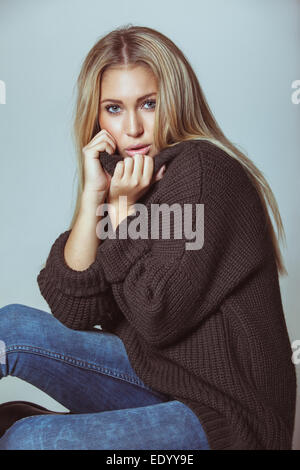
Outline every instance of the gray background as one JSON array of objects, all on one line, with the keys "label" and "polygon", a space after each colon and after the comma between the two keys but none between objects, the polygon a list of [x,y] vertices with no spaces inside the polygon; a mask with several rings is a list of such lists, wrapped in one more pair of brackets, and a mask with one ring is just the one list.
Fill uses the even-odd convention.
[{"label": "gray background", "polygon": [[[74,209],[76,190],[75,157],[71,139],[72,114],[75,96],[74,86],[83,59],[99,37],[117,27],[126,23],[154,28],[169,36],[184,52],[196,72],[214,114],[226,135],[243,149],[265,175],[277,199],[287,236],[287,245],[283,252],[289,276],[280,280],[283,303],[291,342],[300,338],[299,301],[298,293],[300,284],[299,253],[300,226],[299,217],[299,188],[300,106],[292,103],[292,82],[300,78],[299,50],[300,22],[300,3],[294,0],[153,0],[144,3],[139,0],[105,2],[97,0],[1,0],[0,5],[0,79],[6,83],[6,104],[0,104],[0,200],[1,234],[0,307],[12,303],[20,303],[49,311],[48,306],[40,294],[36,280],[41,265],[45,260],[56,237],[68,227]],[[57,411],[65,411],[64,407],[36,388],[16,378],[8,377],[1,381],[0,402],[15,400],[33,401]],[[294,449],[300,449],[299,391],[294,442]],[[296,368],[299,382],[300,364]]]}]

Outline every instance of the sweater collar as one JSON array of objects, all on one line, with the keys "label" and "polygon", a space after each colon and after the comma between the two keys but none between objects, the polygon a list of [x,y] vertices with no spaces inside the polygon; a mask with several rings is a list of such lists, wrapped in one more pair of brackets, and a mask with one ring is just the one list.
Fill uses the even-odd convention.
[{"label": "sweater collar", "polygon": [[[177,155],[184,149],[182,148],[186,146],[191,142],[187,141],[182,141],[171,147],[165,147],[154,156],[154,164],[153,175],[160,169],[163,164],[166,164],[166,168],[168,166],[167,164]],[[107,151],[101,151],[99,155],[100,162],[103,168],[112,176],[113,176],[116,165],[119,161],[123,160],[122,156],[118,154],[114,154],[110,155]]]}]

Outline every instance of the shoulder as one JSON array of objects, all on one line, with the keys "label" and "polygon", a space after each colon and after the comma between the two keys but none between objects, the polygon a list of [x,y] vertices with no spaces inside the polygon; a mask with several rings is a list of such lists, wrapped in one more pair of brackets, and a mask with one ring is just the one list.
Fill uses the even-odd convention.
[{"label": "shoulder", "polygon": [[221,148],[216,144],[207,140],[191,140],[178,143],[173,147],[175,156],[169,166],[178,169],[182,169],[184,168],[192,174],[195,172],[205,173],[207,177],[212,176],[218,177],[224,173],[228,175],[240,176],[241,178],[248,177],[245,169],[241,162],[227,153],[228,152]]},{"label": "shoulder", "polygon": [[213,194],[215,199],[218,196],[223,199],[234,199],[238,197],[251,204],[260,205],[260,199],[257,189],[249,172],[242,163],[237,156],[233,157],[226,151],[210,141],[200,140],[195,140],[190,142],[191,148],[190,153],[197,155],[198,163],[201,169],[201,193],[203,198],[209,194]]},{"label": "shoulder", "polygon": [[228,152],[211,141],[203,140],[195,140],[189,141],[190,147],[190,154],[197,155],[198,163],[201,167],[202,172],[206,174],[207,177],[217,177],[224,174],[224,176],[231,175],[235,177],[248,178],[245,168],[238,158],[231,156]]},{"label": "shoulder", "polygon": [[239,159],[229,155],[226,151],[210,141],[206,140],[188,140],[190,141],[181,142],[174,147],[176,154],[169,166],[169,182],[173,182],[174,187],[183,183],[187,192],[190,188],[195,190],[196,187],[202,198],[208,192],[224,197],[225,192],[228,198],[235,197],[242,193],[248,198],[254,197],[258,203],[258,197],[257,190],[252,181],[248,172]]},{"label": "shoulder", "polygon": [[168,196],[168,200],[196,203],[203,203],[208,217],[227,217],[235,223],[238,219],[243,225],[251,222],[253,231],[257,232],[264,231],[266,224],[266,216],[261,197],[251,175],[238,158],[233,157],[224,150],[210,141],[198,140],[192,140],[178,144],[179,151],[172,163],[172,171],[167,175],[164,197]]},{"label": "shoulder", "polygon": [[258,236],[264,236],[267,225],[266,213],[257,187],[251,175],[238,158],[233,157],[224,150],[211,142],[205,141],[193,141],[191,145],[198,156],[202,176],[201,183],[201,195],[200,202],[204,204],[206,208],[207,218],[211,218],[218,217],[222,219],[226,218],[233,226],[242,225],[247,233],[251,234],[255,233]]}]

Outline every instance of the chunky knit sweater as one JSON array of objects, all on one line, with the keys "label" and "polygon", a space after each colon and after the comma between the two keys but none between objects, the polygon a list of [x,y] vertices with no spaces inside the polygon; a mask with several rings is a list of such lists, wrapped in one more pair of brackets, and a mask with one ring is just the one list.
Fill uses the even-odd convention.
[{"label": "chunky knit sweater", "polygon": [[[71,230],[64,231],[53,243],[46,264],[37,277],[38,285],[54,316],[67,327],[78,330],[91,330],[96,325],[101,325],[103,332],[111,332],[122,339],[132,366],[145,384],[185,404],[196,414],[206,433],[211,449],[291,449],[295,414],[296,386],[295,367],[291,361],[292,351],[284,316],[275,257],[266,218],[259,195],[242,164],[211,142],[198,140],[184,142],[162,149],[154,158],[155,173],[165,162],[166,171],[162,179],[152,184],[138,202],[147,206],[149,231],[151,228],[151,204],[179,204],[183,212],[185,203],[193,206],[193,230],[196,226],[196,205],[204,205],[204,243],[200,249],[186,249],[186,243],[192,241],[182,232],[181,238],[174,236],[174,219],[170,216],[170,236],[166,239],[161,236],[162,223],[159,224],[159,236],[144,238],[119,237],[120,231],[139,219],[139,211],[123,220],[114,233],[117,237],[101,240],[95,260],[85,271],[75,271],[65,263],[64,248]],[[123,157],[100,152],[100,160],[103,166],[112,176],[116,163]]]}]

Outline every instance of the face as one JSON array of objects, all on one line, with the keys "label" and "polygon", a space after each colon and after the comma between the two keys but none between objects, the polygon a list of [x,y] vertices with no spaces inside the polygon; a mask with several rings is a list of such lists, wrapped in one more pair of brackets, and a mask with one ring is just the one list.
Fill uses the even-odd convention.
[{"label": "face", "polygon": [[[139,65],[128,67],[122,66],[118,68],[111,68],[106,70],[102,76],[100,94],[99,117],[100,128],[105,129],[113,136],[116,142],[116,148],[115,153],[119,153],[123,158],[134,155],[128,154],[126,150],[136,145],[150,145],[150,149],[146,154],[152,157],[158,152],[153,143],[156,97],[158,89],[155,76],[148,67]],[[138,149],[133,152],[138,154]]]}]

